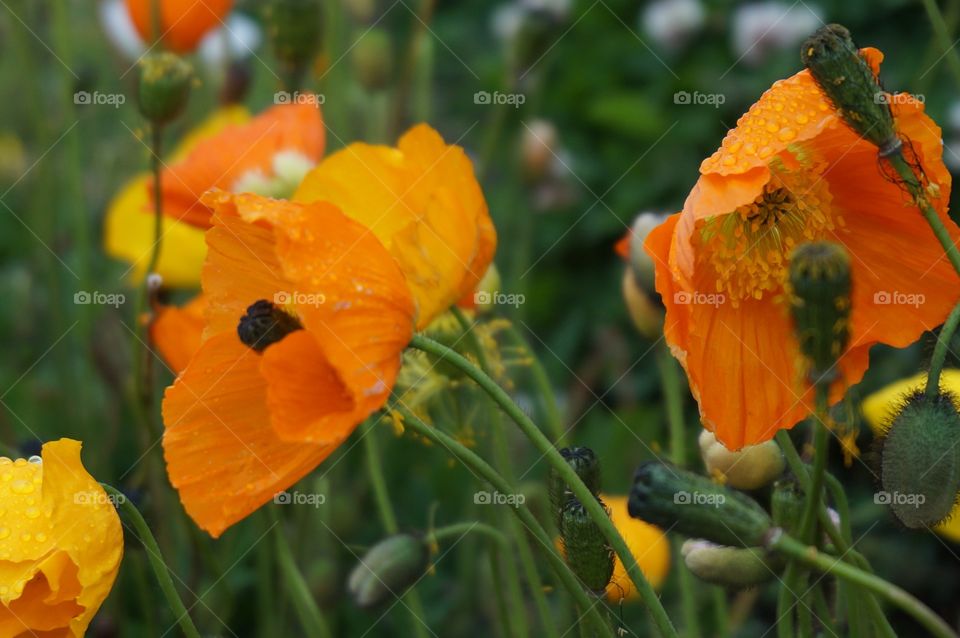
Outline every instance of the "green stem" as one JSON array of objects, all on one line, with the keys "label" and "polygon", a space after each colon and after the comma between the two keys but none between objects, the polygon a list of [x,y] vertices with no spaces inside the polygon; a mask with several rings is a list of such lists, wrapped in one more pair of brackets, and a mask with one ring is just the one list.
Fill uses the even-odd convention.
[{"label": "green stem", "polygon": [[491,525],[477,521],[469,521],[449,525],[434,529],[427,535],[427,542],[431,544],[437,543],[455,536],[458,539],[468,533],[475,533],[483,535],[498,545],[501,550],[509,546],[509,541],[506,535],[495,527]]},{"label": "green stem", "polygon": [[815,453],[814,462],[809,487],[806,491],[806,499],[799,534],[801,539],[809,544],[813,544],[813,539],[816,528],[817,514],[821,507],[821,502],[829,445],[830,430],[827,424],[828,416],[827,411],[829,386],[825,383],[818,383],[815,388],[816,396],[816,405],[814,429]]},{"label": "green stem", "polygon": [[575,497],[580,501],[621,560],[660,632],[667,638],[678,638],[677,632],[654,590],[644,576],[624,539],[610,519],[605,509],[536,424],[510,399],[509,395],[487,375],[463,357],[448,347],[418,333],[412,338],[410,346],[442,358],[462,371],[479,385],[521,429],[570,488]]},{"label": "green stem", "polygon": [[771,537],[769,544],[770,549],[777,551],[794,560],[820,572],[833,575],[875,593],[907,613],[937,638],[959,638],[946,622],[945,622],[923,603],[901,588],[883,579],[842,561],[840,558],[823,553],[815,547],[806,545],[780,530]]},{"label": "green stem", "polygon": [[157,542],[150,528],[137,508],[122,492],[107,484],[101,483],[103,488],[133,525],[136,535],[145,548],[150,563],[162,591],[172,612],[185,636],[189,638],[200,638],[200,634],[194,624],[173,583]]},{"label": "green stem", "polygon": [[282,520],[273,507],[271,514],[275,531],[274,537],[275,553],[278,560],[278,564],[286,586],[287,594],[291,596],[299,619],[307,635],[322,638],[332,638],[332,634],[313,597],[305,580],[299,570],[289,544],[283,532]]},{"label": "green stem", "polygon": [[922,0],[929,19],[933,28],[934,34],[942,51],[942,55],[946,57],[950,70],[954,77],[954,81],[958,84],[956,88],[960,88],[960,58],[951,37],[950,30],[945,21],[943,16],[934,0]]},{"label": "green stem", "polygon": [[[373,430],[376,423],[376,419],[369,419],[367,426],[361,434],[367,457],[367,468],[382,524],[388,534],[392,535],[398,533],[399,529],[395,513],[391,504],[385,478],[383,474],[383,465],[376,439],[376,434]],[[412,617],[413,633],[419,638],[429,638],[423,619],[427,617],[419,593],[412,587],[404,595],[410,605],[406,606]]]},{"label": "green stem", "polygon": [[957,304],[947,318],[939,334],[931,361],[925,392],[926,398],[933,399],[939,391],[941,373],[951,341],[960,321],[960,304]]},{"label": "green stem", "polygon": [[[599,636],[612,637],[612,632],[583,588],[557,551],[553,541],[539,522],[524,504],[508,508],[533,536],[539,548],[550,563],[557,576],[574,600],[577,606],[584,610],[593,623]],[[490,465],[477,454],[441,430],[428,425],[404,408],[398,406],[394,408],[402,416],[405,428],[433,442],[456,458],[470,470],[498,491],[507,494],[514,492],[512,485]]]},{"label": "green stem", "polygon": [[947,256],[957,273],[960,274],[960,251],[954,243],[942,220],[927,198],[922,182],[915,173],[913,168],[904,158],[901,150],[890,155],[887,160],[900,176],[913,199],[944,249]]}]

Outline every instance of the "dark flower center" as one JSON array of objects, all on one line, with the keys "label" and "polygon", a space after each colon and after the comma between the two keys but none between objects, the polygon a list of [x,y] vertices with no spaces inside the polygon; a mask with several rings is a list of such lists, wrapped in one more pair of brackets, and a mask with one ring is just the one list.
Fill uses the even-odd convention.
[{"label": "dark flower center", "polygon": [[248,307],[245,315],[240,318],[237,330],[240,341],[257,352],[261,352],[272,344],[282,340],[286,335],[304,328],[297,318],[269,301],[262,299],[257,301]]}]

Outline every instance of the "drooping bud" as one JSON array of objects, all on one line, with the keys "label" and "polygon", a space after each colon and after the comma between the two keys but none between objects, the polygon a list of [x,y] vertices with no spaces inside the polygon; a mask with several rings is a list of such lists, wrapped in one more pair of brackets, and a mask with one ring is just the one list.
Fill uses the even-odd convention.
[{"label": "drooping bud", "polygon": [[246,314],[240,318],[237,330],[241,342],[257,352],[262,352],[270,345],[279,341],[288,334],[304,328],[298,319],[283,309],[266,300],[258,300],[247,308]]},{"label": "drooping bud", "polygon": [[486,312],[492,310],[495,306],[496,297],[500,290],[501,286],[501,278],[495,263],[491,263],[478,284],[473,294],[473,305],[478,312]]},{"label": "drooping bud", "polygon": [[775,525],[783,529],[788,533],[796,533],[800,530],[805,502],[804,495],[796,479],[791,477],[779,480],[775,483],[771,499],[771,513]]},{"label": "drooping bud", "polygon": [[[560,450],[561,455],[595,496],[599,499],[600,483],[600,468],[599,461],[592,449],[585,447],[565,447]],[[559,520],[567,503],[574,496],[566,482],[552,467],[548,475],[548,489],[552,508]]]},{"label": "drooping bud", "polygon": [[622,282],[622,291],[629,315],[634,325],[640,334],[649,339],[654,340],[661,338],[663,331],[663,324],[665,317],[665,308],[637,283],[637,280],[631,268],[625,268]]},{"label": "drooping bud", "polygon": [[728,450],[711,431],[704,430],[699,437],[699,444],[703,460],[708,473],[712,477],[734,488],[746,490],[758,489],[770,483],[785,470],[785,461],[778,445],[773,440],[755,445],[745,447],[735,452]]},{"label": "drooping bud", "polygon": [[681,552],[686,566],[696,576],[706,582],[726,587],[740,588],[756,586],[770,581],[781,567],[782,562],[777,555],[767,553],[764,549],[756,547],[742,548],[719,545],[702,539],[689,539],[682,544]]},{"label": "drooping bud", "polygon": [[875,495],[875,502],[888,505],[898,520],[909,528],[929,528],[944,520],[954,507],[960,487],[960,446],[956,445],[960,432],[960,416],[949,394],[938,393],[929,398],[921,391],[907,397],[903,406],[893,419],[889,429],[880,441],[881,491]]},{"label": "drooping bud", "polygon": [[556,127],[551,121],[543,119],[536,119],[526,124],[522,134],[520,147],[523,170],[526,177],[531,181],[535,182],[543,178],[548,174],[551,165],[555,160],[558,144],[559,135]]},{"label": "drooping bud", "polygon": [[646,212],[638,214],[630,228],[628,246],[630,267],[637,282],[644,291],[651,292],[655,290],[654,280],[655,272],[655,264],[653,259],[644,248],[644,244],[651,232],[666,221],[667,216],[659,213]]},{"label": "drooping bud", "polygon": [[790,302],[795,331],[800,350],[809,363],[808,378],[811,382],[830,381],[836,376],[835,364],[846,349],[849,340],[852,281],[849,255],[841,245],[830,242],[812,242],[799,245],[791,254],[789,272]]},{"label": "drooping bud", "polygon": [[583,505],[576,498],[570,498],[563,507],[560,518],[560,529],[566,561],[574,573],[586,588],[600,595],[604,592],[613,575],[615,562],[615,555],[599,527],[590,517]]},{"label": "drooping bud", "polygon": [[322,30],[322,7],[319,0],[270,0],[266,6],[264,16],[268,34],[275,54],[281,65],[286,90],[294,91],[299,89],[304,73],[310,66],[321,46]]},{"label": "drooping bud", "polygon": [[178,55],[168,52],[161,52],[145,56],[141,62],[138,96],[139,108],[142,115],[154,125],[161,126],[175,119],[185,108],[194,77],[192,66]]},{"label": "drooping bud", "polygon": [[402,595],[405,590],[416,582],[426,571],[429,558],[429,549],[423,539],[409,534],[396,534],[377,543],[364,556],[350,574],[347,585],[349,591],[357,605],[362,608],[371,608]]},{"label": "drooping bud", "polygon": [[841,25],[831,24],[821,28],[803,43],[801,50],[801,59],[823,92],[852,130],[878,147],[885,153],[899,147],[899,141],[896,135],[889,101],[880,86],[877,77],[853,42],[849,31]]},{"label": "drooping bud", "polygon": [[707,478],[662,462],[652,461],[639,466],[634,477],[634,484],[630,494],[628,509],[631,516],[641,519],[665,529],[669,529],[691,537],[706,539],[722,545],[749,547],[762,545],[763,536],[773,523],[760,505],[742,493],[717,484]]},{"label": "drooping bud", "polygon": [[364,31],[362,36],[358,39],[351,52],[351,59],[354,70],[361,85],[370,92],[376,92],[386,87],[391,80],[393,69],[392,61],[394,57],[390,35],[384,28],[373,27]]}]

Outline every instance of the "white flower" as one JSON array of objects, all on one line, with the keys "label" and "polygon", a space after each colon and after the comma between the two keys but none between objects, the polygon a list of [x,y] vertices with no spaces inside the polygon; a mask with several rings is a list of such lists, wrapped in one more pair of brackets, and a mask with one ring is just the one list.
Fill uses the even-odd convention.
[{"label": "white flower", "polygon": [[669,50],[676,50],[683,46],[702,26],[705,20],[705,11],[699,0],[657,0],[648,5],[643,13],[642,20],[644,32],[658,44],[662,47]]},{"label": "white flower", "polygon": [[212,70],[222,70],[230,60],[241,60],[252,54],[260,45],[262,41],[262,32],[257,22],[249,17],[241,13],[231,13],[226,19],[224,25],[219,28],[208,33],[201,41],[198,48],[198,55],[205,65]]},{"label": "white flower", "polygon": [[771,51],[795,46],[823,25],[820,8],[803,3],[790,5],[782,2],[771,1],[748,4],[738,7],[734,14],[732,28],[732,46],[738,59],[754,65],[760,63]]},{"label": "white flower", "polygon": [[101,24],[107,38],[115,49],[125,58],[131,61],[139,59],[148,47],[141,38],[131,18],[123,0],[107,0],[99,4],[99,15]]}]

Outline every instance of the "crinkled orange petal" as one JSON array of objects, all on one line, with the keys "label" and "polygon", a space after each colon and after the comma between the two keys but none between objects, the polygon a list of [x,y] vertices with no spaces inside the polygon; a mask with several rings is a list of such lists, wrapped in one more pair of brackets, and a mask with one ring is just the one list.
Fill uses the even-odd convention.
[{"label": "crinkled orange petal", "polygon": [[187,53],[195,49],[205,34],[221,25],[233,6],[235,0],[126,0],[126,5],[131,18],[144,42],[153,42],[155,38],[153,6],[155,2],[160,2],[160,36],[165,46],[179,53]]},{"label": "crinkled orange petal", "polygon": [[111,589],[118,571],[123,549],[123,536],[119,518],[102,487],[85,470],[80,459],[80,443],[68,439],[43,444],[41,463],[0,458],[0,497],[4,505],[0,513],[0,613],[0,635],[15,635],[24,630],[22,624],[36,631],[62,630],[71,636],[81,636]]},{"label": "crinkled orange petal", "polygon": [[418,328],[427,325],[434,317],[473,290],[484,274],[495,252],[496,236],[483,195],[474,175],[471,162],[460,147],[447,145],[436,131],[422,124],[411,128],[400,140],[396,148],[363,144],[353,144],[327,158],[307,175],[293,198],[298,201],[325,201],[333,203],[349,216],[368,226],[397,260],[406,277],[418,307]]},{"label": "crinkled orange petal", "polygon": [[200,346],[205,325],[204,314],[207,304],[204,295],[198,295],[182,307],[171,305],[161,307],[150,327],[151,342],[172,371],[177,374],[184,369],[193,355]]},{"label": "crinkled orange petal", "polygon": [[[400,366],[400,355],[412,336],[413,303],[403,274],[378,239],[359,223],[343,215],[335,206],[324,202],[304,204],[273,200],[250,194],[233,195],[217,192],[204,198],[216,211],[215,226],[210,232],[210,259],[204,277],[204,290],[221,298],[238,296],[250,304],[258,298],[279,299],[299,316],[307,331],[312,334],[325,359],[339,375],[354,397],[356,411],[348,416],[356,423],[383,405],[395,381]],[[281,437],[302,440],[327,440],[325,428],[302,418],[281,419],[276,412],[273,424]],[[240,314],[223,315],[223,307],[208,315],[213,330],[234,329]],[[251,245],[261,260],[240,264],[251,252]],[[326,375],[322,369],[315,369],[315,374]],[[214,234],[223,227],[230,232]]]},{"label": "crinkled orange petal", "polygon": [[316,105],[296,103],[273,106],[243,125],[227,126],[216,135],[200,141],[186,158],[163,171],[161,179],[164,197],[164,213],[176,219],[204,228],[210,226],[210,210],[199,200],[206,191],[215,188],[232,191],[242,184],[242,180],[254,174],[270,177],[275,173],[275,160],[280,153],[293,152],[314,164],[319,160],[324,150],[325,131],[320,110]]},{"label": "crinkled orange petal", "polygon": [[187,512],[198,525],[215,537],[272,499],[275,494],[291,486],[325,459],[343,439],[324,445],[282,442],[270,425],[271,415],[267,405],[267,384],[261,372],[261,356],[241,343],[235,333],[223,333],[206,340],[187,368],[166,392],[163,403],[165,430],[163,444],[168,474]]}]

